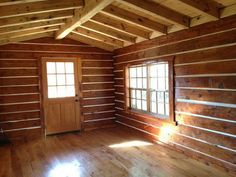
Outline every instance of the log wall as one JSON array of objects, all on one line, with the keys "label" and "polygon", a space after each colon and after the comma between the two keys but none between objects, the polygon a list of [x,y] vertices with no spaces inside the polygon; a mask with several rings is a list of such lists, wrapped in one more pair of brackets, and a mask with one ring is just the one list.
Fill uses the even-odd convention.
[{"label": "log wall", "polygon": [[81,85],[83,97],[81,101],[82,109],[82,126],[84,130],[105,127],[114,125],[114,96],[113,63],[112,54],[106,51],[93,47],[68,39],[57,41],[52,38],[43,38],[34,40],[2,46],[0,49],[0,126],[8,137],[13,138],[33,138],[42,135],[44,127],[41,100],[42,96],[41,87],[41,72],[40,59],[43,57],[76,57],[80,60],[82,60],[82,81]]},{"label": "log wall", "polygon": [[[186,30],[174,33],[120,49],[116,50],[114,55],[115,61],[114,65],[115,83],[115,97],[117,122],[126,126],[136,129],[145,133],[151,139],[165,144],[179,150],[205,162],[207,164],[216,166],[227,170],[235,174],[236,166],[236,16],[232,16],[218,21],[205,24]],[[147,117],[129,113],[124,110],[124,68],[127,64],[134,63],[138,61],[146,61],[154,59],[162,59],[168,57],[174,57],[175,109],[175,119],[179,125],[175,125],[164,123],[159,120],[151,119]]]}]

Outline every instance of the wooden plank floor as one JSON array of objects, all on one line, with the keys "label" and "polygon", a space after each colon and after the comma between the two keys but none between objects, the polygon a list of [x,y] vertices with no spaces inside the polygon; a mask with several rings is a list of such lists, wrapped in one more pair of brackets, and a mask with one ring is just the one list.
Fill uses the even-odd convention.
[{"label": "wooden plank floor", "polygon": [[81,134],[77,133],[71,133],[60,135],[50,136],[46,139],[9,146],[0,147],[0,177],[85,177],[89,176],[96,177],[147,177],[214,177],[226,177],[227,174],[190,158],[180,153],[160,145],[151,143],[146,140],[139,134],[135,131],[119,125],[118,127],[87,132]]}]

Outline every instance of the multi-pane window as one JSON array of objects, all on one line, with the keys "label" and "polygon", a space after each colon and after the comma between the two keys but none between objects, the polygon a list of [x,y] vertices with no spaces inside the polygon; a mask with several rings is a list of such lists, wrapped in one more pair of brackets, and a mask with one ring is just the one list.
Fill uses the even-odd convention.
[{"label": "multi-pane window", "polygon": [[128,73],[129,77],[128,86],[128,101],[130,109],[138,110],[146,112],[152,114],[157,115],[161,118],[168,118],[170,114],[169,101],[169,66],[168,62],[160,62],[156,63],[153,63],[128,67]]},{"label": "multi-pane window", "polygon": [[74,68],[74,63],[72,62],[47,62],[46,64],[47,76],[48,94],[48,98],[55,98],[70,97],[75,96],[75,87]]}]

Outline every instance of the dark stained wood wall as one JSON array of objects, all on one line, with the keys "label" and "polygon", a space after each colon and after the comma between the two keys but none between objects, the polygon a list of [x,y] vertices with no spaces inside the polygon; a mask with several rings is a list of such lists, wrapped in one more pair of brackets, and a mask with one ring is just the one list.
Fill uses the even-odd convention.
[{"label": "dark stained wood wall", "polygon": [[0,126],[8,137],[13,138],[21,138],[25,137],[29,138],[33,138],[41,135],[44,126],[42,112],[41,97],[42,93],[40,89],[40,76],[41,64],[40,59],[43,57],[78,57],[82,62],[82,85],[81,83],[83,98],[81,101],[82,109],[82,126],[84,130],[105,127],[114,125],[114,95],[113,62],[112,54],[104,50],[93,47],[68,39],[57,41],[52,38],[43,38],[34,40],[2,46],[0,48]]},{"label": "dark stained wood wall", "polygon": [[[203,161],[207,164],[213,165],[228,170],[232,173],[236,173],[236,15],[219,21],[206,24],[186,30],[174,33],[148,41],[121,49],[115,51],[115,60],[114,67],[116,96],[115,101],[117,122],[143,132],[150,138],[163,142],[168,145]],[[164,123],[158,120],[148,118],[144,116],[132,115],[124,111],[124,68],[126,64],[141,61],[145,61],[155,59],[162,59],[166,57],[174,57],[175,88],[175,118],[179,126]]]}]

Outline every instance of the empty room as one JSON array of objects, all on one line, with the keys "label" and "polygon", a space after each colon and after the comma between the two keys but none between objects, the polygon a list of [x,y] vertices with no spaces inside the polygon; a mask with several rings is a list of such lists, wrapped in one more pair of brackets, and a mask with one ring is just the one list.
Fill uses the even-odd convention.
[{"label": "empty room", "polygon": [[0,0],[0,177],[236,177],[236,0]]}]

